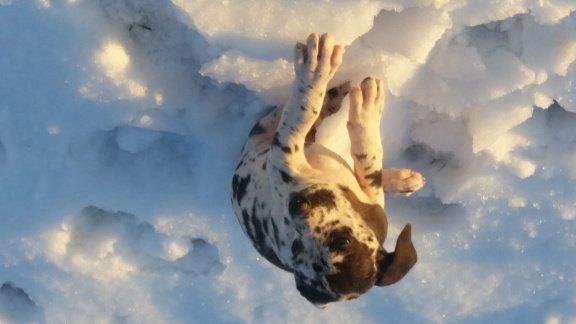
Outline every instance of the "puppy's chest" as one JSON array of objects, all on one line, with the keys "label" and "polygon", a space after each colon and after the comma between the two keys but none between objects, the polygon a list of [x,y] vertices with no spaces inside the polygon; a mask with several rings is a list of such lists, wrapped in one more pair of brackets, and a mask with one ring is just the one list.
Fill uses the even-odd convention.
[{"label": "puppy's chest", "polygon": [[274,264],[287,270],[291,270],[291,243],[294,237],[294,227],[292,219],[282,211],[281,202],[275,201],[272,194],[273,185],[268,178],[267,159],[268,147],[245,152],[235,172],[232,187],[232,204],[242,228],[257,250],[267,259]]},{"label": "puppy's chest", "polygon": [[[296,232],[296,224],[288,213],[286,206],[287,202],[278,201],[278,197],[273,193],[277,186],[293,186],[285,182],[272,182],[267,163],[269,147],[264,145],[243,153],[242,159],[238,165],[233,178],[232,204],[241,226],[257,250],[272,263],[287,270],[292,268],[292,245]],[[361,191],[351,169],[340,157],[320,145],[309,145],[306,152],[308,160],[313,167],[309,170],[300,170],[303,181],[310,185],[317,181],[325,184],[331,182],[336,190],[340,185],[355,191]],[[327,217],[308,220],[310,230],[325,232],[328,226],[334,215],[327,215]],[[338,197],[334,202],[338,210],[341,205]]]}]

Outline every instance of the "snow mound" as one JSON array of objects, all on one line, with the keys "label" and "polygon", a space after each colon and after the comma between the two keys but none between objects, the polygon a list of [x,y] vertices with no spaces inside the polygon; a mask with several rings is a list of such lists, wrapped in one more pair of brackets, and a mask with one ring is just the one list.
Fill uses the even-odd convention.
[{"label": "snow mound", "polygon": [[[193,141],[179,134],[154,130],[149,128],[130,126],[120,126],[108,131],[97,131],[84,138],[79,139],[73,142],[69,150],[71,157],[88,169],[97,172],[119,179],[134,181],[143,185],[152,185],[157,186],[161,185],[180,184],[186,181],[191,181],[194,177],[194,146]],[[173,180],[168,181],[162,180],[168,178]],[[124,172],[126,168],[130,172]]]},{"label": "snow mound", "polygon": [[31,323],[44,322],[43,310],[37,305],[23,289],[10,282],[4,282],[0,288],[0,321],[8,323]]},{"label": "snow mound", "polygon": [[63,266],[80,273],[88,274],[101,280],[106,280],[102,277],[122,278],[139,271],[160,273],[164,275],[179,274],[194,276],[201,275],[217,275],[223,271],[224,266],[220,261],[217,248],[201,238],[170,238],[159,232],[149,223],[140,221],[133,215],[127,213],[107,211],[93,206],[84,208],[67,222],[62,225],[61,230],[53,234],[51,241],[51,257]]}]

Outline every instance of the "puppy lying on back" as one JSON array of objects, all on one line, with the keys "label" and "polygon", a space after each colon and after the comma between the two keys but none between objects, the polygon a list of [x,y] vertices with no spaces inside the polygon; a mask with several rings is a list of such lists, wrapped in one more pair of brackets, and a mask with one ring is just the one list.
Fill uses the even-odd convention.
[{"label": "puppy lying on back", "polygon": [[[416,263],[417,255],[411,240],[411,226],[407,224],[398,237],[395,252],[387,252],[383,246],[387,231],[387,218],[384,208],[384,191],[410,193],[422,188],[424,180],[420,174],[407,169],[382,169],[383,154],[380,136],[380,122],[384,101],[385,89],[382,81],[367,77],[359,87],[350,88],[349,83],[327,90],[327,85],[342,61],[342,49],[328,33],[319,37],[312,33],[304,44],[298,43],[295,47],[295,79],[290,97],[286,105],[270,112],[254,126],[245,145],[232,182],[232,203],[241,226],[259,253],[276,266],[294,274],[297,288],[306,299],[320,307],[330,302],[356,298],[374,286],[390,285],[401,279]],[[354,163],[353,169],[337,154],[314,142],[316,129],[323,119],[339,110],[342,101],[347,94],[350,98],[350,112],[347,126]]]}]

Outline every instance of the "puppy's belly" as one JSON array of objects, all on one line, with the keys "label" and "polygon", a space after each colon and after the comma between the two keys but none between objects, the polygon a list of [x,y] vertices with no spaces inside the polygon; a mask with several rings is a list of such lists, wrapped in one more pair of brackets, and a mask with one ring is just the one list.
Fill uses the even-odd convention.
[{"label": "puppy's belly", "polygon": [[319,144],[314,143],[307,146],[305,151],[307,160],[316,172],[315,177],[320,178],[329,183],[337,182],[339,184],[347,187],[355,191],[361,191],[353,171],[349,165],[340,155]]},{"label": "puppy's belly", "polygon": [[310,165],[316,169],[326,171],[343,171],[352,172],[351,168],[345,160],[341,156],[329,149],[320,144],[313,143],[306,146],[305,154],[308,161]]}]

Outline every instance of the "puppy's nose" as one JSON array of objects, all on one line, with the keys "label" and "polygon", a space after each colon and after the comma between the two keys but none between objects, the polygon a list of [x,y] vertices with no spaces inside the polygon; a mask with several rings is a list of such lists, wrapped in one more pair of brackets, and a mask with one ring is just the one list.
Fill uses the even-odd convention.
[{"label": "puppy's nose", "polygon": [[327,304],[315,304],[313,305],[320,309],[325,309],[327,306]]},{"label": "puppy's nose", "polygon": [[360,294],[355,293],[351,293],[351,294],[346,295],[344,299],[345,300],[352,300],[357,298],[360,297]]}]

